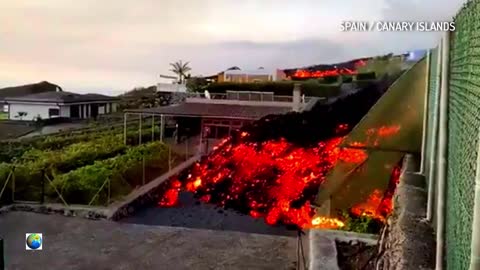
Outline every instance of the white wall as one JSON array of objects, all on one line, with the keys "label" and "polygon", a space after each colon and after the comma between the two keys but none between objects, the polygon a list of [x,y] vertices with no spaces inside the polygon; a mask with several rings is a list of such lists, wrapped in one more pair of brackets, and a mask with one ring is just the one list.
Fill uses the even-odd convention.
[{"label": "white wall", "polygon": [[162,83],[158,83],[157,86],[157,91],[160,92],[180,92],[185,93],[187,90],[186,85],[182,84],[172,84]]},{"label": "white wall", "polygon": [[107,104],[103,106],[99,106],[98,109],[98,114],[105,114],[106,112],[106,107],[108,106],[108,102]]},{"label": "white wall", "polygon": [[27,120],[31,121],[32,120],[39,115],[43,119],[48,119],[49,117],[49,110],[50,108],[54,108],[59,109],[59,106],[57,106],[53,104],[49,105],[31,104],[20,104],[12,103],[14,104],[10,104],[10,119],[13,120],[20,120],[20,118],[16,117],[18,114],[18,112],[26,112],[27,114],[26,116],[21,119],[23,120]]},{"label": "white wall", "polygon": [[65,117],[69,118],[70,116],[70,106],[66,105],[64,106],[60,106],[60,115],[61,117]]}]

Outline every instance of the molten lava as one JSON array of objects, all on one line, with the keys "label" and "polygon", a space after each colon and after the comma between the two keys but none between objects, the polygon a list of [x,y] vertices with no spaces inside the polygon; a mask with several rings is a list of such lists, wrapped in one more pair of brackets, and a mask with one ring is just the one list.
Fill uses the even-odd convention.
[{"label": "molten lava", "polygon": [[[311,71],[303,69],[299,69],[295,71],[295,72],[291,77],[296,79],[315,78],[321,78],[329,76],[348,75],[354,75],[358,73],[357,71],[349,68],[332,68],[334,69],[326,70],[321,70]],[[366,61],[360,60],[354,63],[355,70],[356,69],[366,65]]]},{"label": "molten lava", "polygon": [[[187,176],[171,180],[159,203],[163,207],[175,206],[178,197],[178,193],[182,188],[195,194],[200,201],[214,204],[227,208],[231,208],[256,218],[263,218],[267,224],[273,225],[281,223],[301,228],[322,228],[333,229],[340,228],[345,225],[342,220],[328,217],[315,216],[315,211],[310,205],[317,193],[320,184],[324,182],[326,175],[339,161],[356,164],[364,162],[367,158],[367,152],[361,149],[345,148],[338,147],[345,138],[338,137],[323,141],[313,147],[305,148],[294,145],[283,139],[260,142],[254,142],[248,141],[249,134],[243,131],[239,136],[240,142],[233,143],[233,138],[223,140],[207,158],[195,164]],[[367,202],[351,209],[354,214],[359,216],[368,215],[383,221],[391,211],[391,198],[396,185],[396,181],[384,194],[379,191],[372,194]],[[391,129],[386,128],[374,133],[382,136],[386,136],[392,133]],[[340,132],[348,127],[340,124],[337,128]]]}]

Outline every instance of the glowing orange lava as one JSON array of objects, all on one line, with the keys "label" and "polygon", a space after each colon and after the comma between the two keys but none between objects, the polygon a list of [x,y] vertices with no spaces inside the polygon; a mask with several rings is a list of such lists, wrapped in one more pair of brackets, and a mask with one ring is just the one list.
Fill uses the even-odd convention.
[{"label": "glowing orange lava", "polygon": [[[329,76],[348,75],[353,75],[357,74],[357,71],[347,68],[332,68],[334,69],[327,70],[323,70],[311,71],[303,69],[299,69],[295,71],[295,72],[292,76],[292,78],[321,78]],[[364,66],[366,65],[366,61],[360,60],[354,63],[355,69],[359,67]]]},{"label": "glowing orange lava", "polygon": [[[229,139],[222,141],[215,151],[203,160],[190,168],[189,175],[179,181],[175,180],[168,188],[159,202],[159,206],[174,206],[181,186],[186,190],[194,193],[200,201],[238,210],[255,218],[263,218],[267,224],[274,225],[280,223],[295,226],[299,228],[318,228],[333,229],[340,228],[345,225],[342,220],[331,217],[315,216],[315,211],[310,205],[318,191],[319,185],[323,183],[328,172],[340,161],[357,164],[365,161],[368,157],[366,151],[360,149],[344,148],[339,147],[344,138],[338,137],[323,141],[313,147],[305,148],[294,145],[283,139],[260,142],[253,142],[247,141],[249,133],[243,132],[239,135],[241,142],[234,143]],[[391,212],[391,193],[385,194],[378,192],[373,194],[367,202],[353,208],[352,212],[356,215],[370,215],[381,220]],[[336,130],[341,131],[347,129],[347,125],[339,125]],[[390,134],[385,131],[381,134]]]},{"label": "glowing orange lava", "polygon": [[314,228],[329,229],[336,229],[341,228],[345,226],[344,222],[338,219],[334,218],[330,218],[321,216],[317,216],[312,219],[310,229]]}]

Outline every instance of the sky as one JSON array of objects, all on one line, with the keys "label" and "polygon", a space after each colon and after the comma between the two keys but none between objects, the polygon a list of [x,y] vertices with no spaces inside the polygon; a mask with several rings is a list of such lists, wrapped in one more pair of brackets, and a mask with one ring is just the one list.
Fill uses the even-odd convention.
[{"label": "sky", "polygon": [[119,94],[136,87],[153,85],[160,81],[159,74],[169,74],[169,63],[179,60],[189,61],[193,75],[212,75],[233,66],[238,66],[243,69],[256,69],[261,66],[267,69],[293,68],[317,64],[338,62],[361,57],[435,47],[442,33],[394,32],[340,32],[341,21],[376,21],[380,20],[411,21],[450,21],[465,0],[240,0],[82,0],[0,0],[0,87],[31,83],[45,80],[60,85],[64,90],[83,93],[92,92],[108,94]]}]

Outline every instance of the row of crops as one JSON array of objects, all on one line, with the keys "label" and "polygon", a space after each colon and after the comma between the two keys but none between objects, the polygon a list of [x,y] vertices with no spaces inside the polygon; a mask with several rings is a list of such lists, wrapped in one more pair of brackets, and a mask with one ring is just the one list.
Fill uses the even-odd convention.
[{"label": "row of crops", "polygon": [[[16,141],[0,144],[0,189],[5,188],[0,202],[6,203],[13,199],[23,201],[39,201],[43,198],[48,202],[60,202],[62,197],[68,204],[105,204],[128,193],[135,188],[166,172],[169,166],[169,158],[180,160],[178,156],[171,154],[166,146],[159,141],[160,131],[159,127],[149,128],[140,133],[137,126],[129,126],[127,130],[127,145],[124,141],[123,128],[107,130],[99,132],[89,132],[59,136],[51,136],[41,137],[25,141]],[[9,182],[5,185],[8,178]]]},{"label": "row of crops", "polygon": [[[123,124],[102,129],[100,128],[93,130],[88,130],[80,132],[62,133],[58,135],[41,136],[20,140],[8,141],[0,142],[0,162],[11,162],[21,157],[24,153],[33,148],[40,150],[50,150],[61,149],[69,145],[76,143],[89,141],[106,136],[113,136],[123,134]],[[132,122],[127,125],[127,137],[130,145],[134,144],[138,144],[139,140],[138,132],[139,128],[138,122]],[[150,122],[144,121],[142,127],[142,142],[146,142],[152,139],[152,123]],[[160,124],[157,120],[154,124],[154,140],[160,140]]]}]

